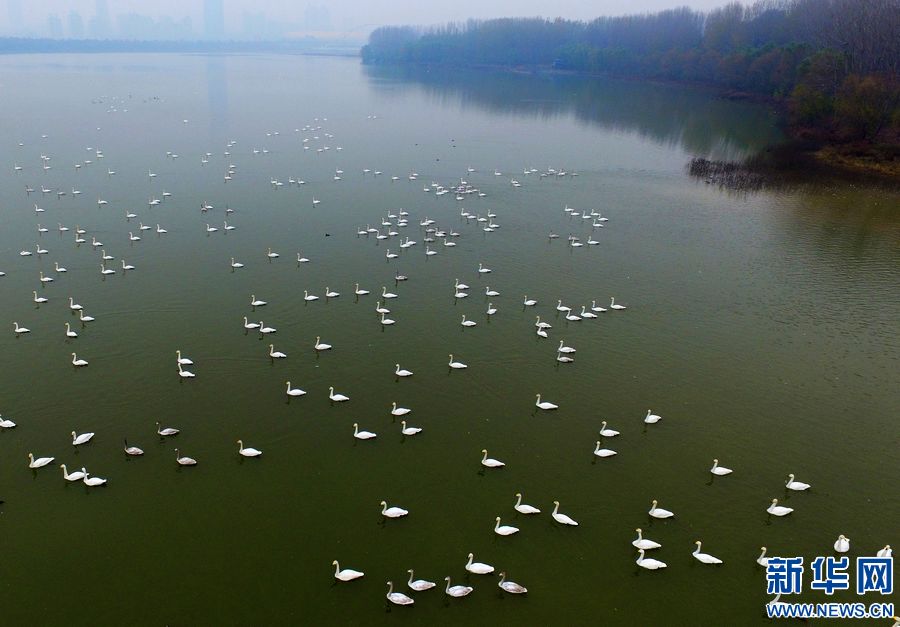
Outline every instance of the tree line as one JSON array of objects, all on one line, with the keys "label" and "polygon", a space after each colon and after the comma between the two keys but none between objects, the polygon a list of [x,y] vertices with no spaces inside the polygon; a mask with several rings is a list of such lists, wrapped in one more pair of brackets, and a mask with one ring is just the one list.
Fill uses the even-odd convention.
[{"label": "tree line", "polygon": [[413,63],[458,66],[540,66],[615,76],[701,83],[776,99],[786,105],[793,126],[806,132],[849,140],[896,140],[900,129],[900,0],[760,0],[750,5],[734,2],[705,13],[684,7],[650,14],[598,18],[589,22],[535,18],[476,20],[428,28],[385,27],[374,30],[361,52],[364,63]]}]

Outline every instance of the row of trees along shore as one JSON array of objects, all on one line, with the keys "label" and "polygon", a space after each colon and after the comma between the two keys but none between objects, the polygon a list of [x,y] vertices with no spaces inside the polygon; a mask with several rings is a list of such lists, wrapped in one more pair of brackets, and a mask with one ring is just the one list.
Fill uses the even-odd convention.
[{"label": "row of trees along shore", "polygon": [[735,2],[705,13],[685,8],[621,17],[601,17],[589,22],[536,18],[499,19],[449,24],[435,28],[383,27],[373,31],[361,52],[364,63],[412,63],[457,66],[549,67],[621,77],[701,83],[726,89],[733,95],[771,98],[785,106],[794,135],[811,140],[880,143],[889,160],[900,158],[900,79],[900,0],[760,0],[748,6]]}]

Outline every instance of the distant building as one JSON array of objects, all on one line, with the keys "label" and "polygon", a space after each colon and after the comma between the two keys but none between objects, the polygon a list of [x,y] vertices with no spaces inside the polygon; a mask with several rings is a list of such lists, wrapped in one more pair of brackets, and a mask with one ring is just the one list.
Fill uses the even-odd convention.
[{"label": "distant building", "polygon": [[71,39],[84,39],[85,35],[84,21],[80,13],[72,10],[68,15],[67,19],[68,25],[68,37]]},{"label": "distant building", "polygon": [[98,39],[107,39],[113,36],[107,0],[95,0],[95,15],[91,20],[89,24],[89,34],[91,38]]},{"label": "distant building", "polygon": [[204,35],[207,40],[220,40],[224,39],[225,32],[224,23],[224,4],[223,0],[204,0]]},{"label": "distant building", "polygon": [[50,38],[55,39],[60,39],[64,37],[63,23],[60,17],[55,14],[51,14],[47,19],[48,33]]},{"label": "distant building", "polygon": [[16,34],[20,33],[24,30],[24,21],[21,0],[7,0],[8,24],[8,28],[7,30],[9,34]]}]

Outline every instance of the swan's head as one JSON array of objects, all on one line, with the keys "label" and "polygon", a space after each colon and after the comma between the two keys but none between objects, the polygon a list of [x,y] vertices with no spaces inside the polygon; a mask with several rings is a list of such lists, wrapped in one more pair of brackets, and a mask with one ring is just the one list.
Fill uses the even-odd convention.
[{"label": "swan's head", "polygon": [[339,561],[335,560],[332,562],[332,566],[333,565],[337,566]]},{"label": "swan's head", "polygon": [[699,546],[701,545],[701,541],[699,540],[697,540],[696,542],[695,540],[695,544]]},{"label": "swan's head", "polygon": [[499,516],[497,517],[495,518],[497,519],[495,519],[497,523],[499,523],[501,519]]},{"label": "swan's head", "polygon": [[355,429],[358,428],[358,423],[353,423],[353,425]]},{"label": "swan's head", "polygon": [[652,499],[652,506],[655,508],[657,505],[658,501],[654,499],[653,501]]},{"label": "swan's head", "polygon": [[521,498],[521,493],[517,493],[514,495],[518,498]]},{"label": "swan's head", "polygon": [[487,449],[482,449],[482,453],[486,455],[487,453]]},{"label": "swan's head", "polygon": [[718,459],[715,459],[713,460],[714,464],[718,464],[719,459],[718,461]]},{"label": "swan's head", "polygon": [[243,446],[243,443],[241,439],[240,439],[235,442],[239,444],[239,445]]},{"label": "swan's head", "polygon": [[71,432],[73,439],[76,435],[76,432],[74,431]]},{"label": "swan's head", "polygon": [[761,552],[762,551],[766,551],[768,549],[765,547],[760,547]]},{"label": "swan's head", "polygon": [[634,530],[638,533],[642,533],[642,529],[641,528],[637,528]]},{"label": "swan's head", "polygon": [[448,576],[443,579],[449,583],[451,578]]},{"label": "swan's head", "polygon": [[386,506],[386,501],[381,501],[380,503],[382,506]]},{"label": "swan's head", "polygon": [[777,497],[772,500],[772,505],[777,505],[778,501]]},{"label": "swan's head", "polygon": [[794,480],[795,475],[793,474],[789,474],[789,480],[792,481]]}]

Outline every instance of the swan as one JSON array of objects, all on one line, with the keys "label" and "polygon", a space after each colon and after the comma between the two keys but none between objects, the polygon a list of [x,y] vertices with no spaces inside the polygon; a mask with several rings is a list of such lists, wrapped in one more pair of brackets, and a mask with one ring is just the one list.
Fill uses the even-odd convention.
[{"label": "swan", "polygon": [[486,311],[487,316],[491,316],[497,313],[497,308],[493,306],[493,304],[489,302],[487,310]]},{"label": "swan", "polygon": [[346,582],[365,576],[363,572],[358,571],[351,569],[340,570],[339,564],[337,560],[333,560],[333,564],[335,568],[334,578]]},{"label": "swan", "polygon": [[610,303],[609,308],[615,310],[624,310],[628,307],[624,306],[615,304],[615,301],[613,296]]},{"label": "swan", "polygon": [[517,499],[514,508],[517,512],[528,515],[531,514],[539,514],[541,510],[530,505],[521,503],[522,499],[522,493],[516,493],[516,497]]},{"label": "swan", "polygon": [[420,433],[423,429],[416,427],[407,427],[406,421],[401,421],[401,433],[405,436],[412,436]]},{"label": "swan", "polygon": [[265,326],[261,320],[258,328],[260,333],[266,335],[271,334],[276,332],[277,328]]},{"label": "swan", "polygon": [[332,345],[325,343],[321,342],[320,336],[316,336],[316,340],[313,348],[317,351],[321,351],[330,350],[332,347]]},{"label": "swan", "polygon": [[612,429],[608,429],[606,420],[601,422],[601,428],[599,432],[602,437],[614,437],[620,435],[620,432]]},{"label": "swan", "polygon": [[546,330],[542,328],[537,328],[536,331],[536,335],[537,335],[544,338],[549,338],[548,334]]},{"label": "swan", "polygon": [[243,319],[244,321],[244,327],[245,329],[250,330],[259,329],[260,325],[257,323],[252,323],[248,322],[248,319],[245,315]]},{"label": "swan", "polygon": [[64,479],[71,482],[80,481],[85,478],[85,473],[80,471],[75,471],[71,473],[67,473],[67,469],[65,464],[61,464],[60,467],[62,470]]},{"label": "swan", "polygon": [[472,327],[476,326],[476,322],[471,320],[466,320],[465,314],[463,314],[462,317],[461,326],[466,327]]},{"label": "swan", "polygon": [[561,340],[560,343],[558,350],[559,353],[565,353],[567,354],[576,352],[576,349],[564,345],[564,340]]},{"label": "swan", "polygon": [[448,364],[451,369],[464,369],[468,367],[467,365],[463,363],[458,361],[454,361],[453,355],[451,353],[449,356],[449,364]]},{"label": "swan", "polygon": [[353,423],[354,430],[353,435],[356,439],[362,440],[366,440],[375,438],[378,436],[375,433],[363,430],[364,431],[359,431],[358,427],[358,423]]},{"label": "swan", "polygon": [[279,253],[273,252],[271,247],[269,247],[267,251],[266,256],[270,259],[274,259],[279,257]]},{"label": "swan", "polygon": [[409,377],[414,374],[412,371],[400,368],[400,364],[398,362],[395,366],[395,375],[398,377]]},{"label": "swan", "polygon": [[482,449],[483,457],[481,463],[484,467],[491,468],[497,468],[505,466],[505,463],[493,458],[487,458],[487,449]]},{"label": "swan", "polygon": [[325,294],[326,298],[335,298],[340,296],[340,293],[332,290],[330,290],[330,288],[326,286],[325,290]]},{"label": "swan", "polygon": [[83,309],[83,307],[79,304],[74,303],[74,301],[73,297],[69,297],[69,306],[70,310],[75,311],[79,311]]},{"label": "swan", "polygon": [[381,316],[380,323],[384,326],[389,326],[395,324],[395,322],[393,319],[387,318],[386,319],[385,314],[381,314]]},{"label": "swan", "polygon": [[710,470],[713,475],[724,476],[732,473],[734,471],[729,468],[718,466],[719,462],[718,458],[713,460],[714,463]]},{"label": "swan", "polygon": [[386,501],[381,501],[380,503],[382,507],[381,513],[383,517],[390,518],[398,518],[406,516],[409,514],[408,510],[404,509],[400,507],[387,507]]},{"label": "swan", "polygon": [[618,453],[613,450],[605,448],[601,448],[601,442],[597,440],[595,449],[593,452],[594,455],[601,458],[614,456]]},{"label": "swan", "polygon": [[157,428],[157,433],[161,436],[172,436],[176,435],[180,432],[179,429],[167,427],[166,428],[162,428],[159,422],[156,422]]},{"label": "swan", "polygon": [[107,479],[103,478],[95,477],[90,477],[85,468],[83,466],[82,471],[85,474],[82,480],[85,485],[93,487],[104,485],[107,483]]},{"label": "swan", "polygon": [[381,306],[381,305],[380,301],[377,301],[375,311],[380,314],[387,314],[391,312],[388,308]]},{"label": "swan", "polygon": [[335,394],[333,387],[329,387],[329,397],[332,402],[343,402],[349,400],[349,397],[345,395],[339,393]]},{"label": "swan", "polygon": [[176,352],[177,363],[184,365],[193,365],[193,361],[190,359],[182,356],[180,349],[177,349]]},{"label": "swan", "polygon": [[45,277],[42,272],[43,271],[39,271],[39,281],[43,283],[49,283],[54,281],[55,280],[51,277]]},{"label": "swan", "polygon": [[700,540],[695,541],[696,549],[692,552],[693,557],[702,563],[707,564],[723,564],[722,560],[711,555],[706,553],[701,553],[701,548],[702,544]]},{"label": "swan", "polygon": [[95,318],[91,316],[85,315],[83,310],[79,310],[79,320],[83,323],[87,322],[91,322],[95,320]]},{"label": "swan", "polygon": [[166,229],[161,227],[160,224],[156,224],[156,233],[159,234],[165,234],[169,232]]},{"label": "swan", "polygon": [[786,488],[791,490],[798,491],[803,491],[808,489],[811,487],[810,484],[799,482],[794,480],[794,474],[789,474],[788,480],[786,484]]},{"label": "swan", "polygon": [[67,272],[67,268],[59,266],[58,262],[54,262],[54,267],[55,271],[59,273],[63,273]]},{"label": "swan", "polygon": [[224,230],[227,231],[232,231],[236,229],[237,228],[231,225],[228,225],[227,221],[224,221]]},{"label": "swan", "polygon": [[407,571],[410,575],[408,583],[408,586],[412,589],[416,591],[424,591],[433,588],[436,584],[430,581],[420,579],[414,581],[413,578],[414,572],[411,568]]},{"label": "swan", "polygon": [[125,447],[124,448],[125,453],[130,456],[140,456],[144,454],[144,451],[138,447],[134,446],[129,446],[127,440],[124,440]]},{"label": "swan", "polygon": [[400,592],[394,592],[392,581],[386,582],[389,587],[388,593],[386,595],[387,600],[397,605],[411,605],[414,603],[414,599]]},{"label": "swan", "polygon": [[177,365],[179,377],[184,379],[189,378],[194,378],[196,375],[192,372],[183,370],[183,366],[179,363]]},{"label": "swan", "polygon": [[498,535],[505,536],[509,536],[519,532],[519,529],[515,527],[506,525],[500,525],[501,517],[496,517],[495,521],[495,525],[494,532]]},{"label": "swan", "polygon": [[534,306],[536,305],[538,301],[534,299],[529,299],[526,294],[523,298],[524,298],[523,302],[523,306],[527,307]]},{"label": "swan", "polygon": [[454,293],[454,297],[455,299],[459,299],[468,297],[468,293],[460,290]]},{"label": "swan", "polygon": [[580,316],[574,314],[570,312],[565,315],[566,320],[571,321],[579,321],[581,320]]},{"label": "swan", "polygon": [[445,593],[449,596],[458,598],[466,596],[471,593],[474,589],[473,587],[460,585],[450,587],[451,578],[448,576],[444,578],[446,582]]},{"label": "swan", "polygon": [[32,453],[28,453],[29,463],[29,467],[34,469],[46,466],[54,461],[55,457],[42,457],[35,459]]},{"label": "swan", "polygon": [[494,572],[494,567],[485,563],[477,562],[473,562],[474,557],[473,553],[469,553],[467,562],[465,565],[465,570],[474,574],[489,574]]},{"label": "swan", "polygon": [[849,551],[850,545],[850,538],[845,537],[842,533],[835,542],[834,545],[834,551],[841,553],[845,553]]},{"label": "swan", "polygon": [[402,407],[398,407],[396,402],[393,402],[392,407],[391,414],[395,416],[402,416],[407,414],[411,412],[412,410],[408,408]]},{"label": "swan", "polygon": [[18,335],[18,334],[22,334],[29,333],[30,329],[24,327],[20,327],[18,323],[19,322],[14,322],[14,333]]},{"label": "swan", "polygon": [[552,325],[548,323],[544,322],[541,321],[540,316],[536,316],[536,319],[535,326],[540,329],[547,329],[552,328]]},{"label": "swan", "polygon": [[469,288],[471,287],[466,284],[462,283],[459,282],[457,277],[457,279],[455,279],[455,283],[454,287],[456,291],[461,291],[471,289]]},{"label": "swan", "polygon": [[535,406],[543,410],[553,410],[558,409],[558,405],[548,402],[544,401],[543,403],[541,400],[541,394],[536,395],[537,400],[536,401]]},{"label": "swan", "polygon": [[315,295],[309,295],[308,290],[304,290],[304,300],[308,302],[312,302],[313,301],[318,300],[319,297]]},{"label": "swan", "polygon": [[129,240],[132,242],[136,242],[141,240],[141,237],[135,235],[131,232],[129,232]]},{"label": "swan", "polygon": [[274,345],[270,343],[269,348],[269,357],[272,359],[282,359],[288,357],[284,352],[274,350]]},{"label": "swan", "polygon": [[506,575],[505,572],[500,572],[500,580],[498,584],[499,587],[506,592],[513,594],[522,594],[527,592],[527,589],[519,584],[514,582],[505,580]]},{"label": "swan", "polygon": [[8,419],[5,419],[0,416],[0,428],[6,429],[15,428],[17,424]]},{"label": "swan", "polygon": [[478,273],[483,274],[489,273],[493,271],[492,270],[486,267],[484,267],[482,263],[479,263],[478,269]]},{"label": "swan", "polygon": [[71,353],[72,357],[72,365],[76,367],[83,367],[88,365],[87,361],[82,359],[78,359],[75,353]]},{"label": "swan", "polygon": [[487,286],[485,290],[485,295],[489,297],[495,297],[500,295],[499,291],[493,290],[488,286]]},{"label": "swan", "polygon": [[242,440],[238,439],[237,442],[239,445],[239,454],[244,457],[258,457],[262,455],[262,451],[255,448],[249,447],[244,447]]},{"label": "swan", "polygon": [[252,307],[266,306],[267,302],[267,301],[262,300],[258,299],[252,293],[251,297],[251,301],[250,303]]},{"label": "swan", "polygon": [[397,298],[397,295],[386,291],[386,286],[383,286],[382,291],[382,298],[387,299],[392,299]]},{"label": "swan", "polygon": [[562,524],[574,526],[578,526],[578,522],[566,515],[558,513],[559,505],[559,501],[554,501],[554,509],[551,514],[555,521]]},{"label": "swan", "polygon": [[582,305],[580,314],[579,314],[581,318],[587,318],[592,319],[597,318],[596,314],[589,312],[586,311],[586,306]]},{"label": "swan", "polygon": [[398,257],[399,255],[395,253],[391,253],[390,249],[387,249],[386,255],[385,255],[387,259],[394,259]]},{"label": "swan", "polygon": [[115,257],[107,254],[105,253],[105,249],[101,249],[101,258],[105,261],[115,260]]},{"label": "swan", "polygon": [[130,264],[126,264],[125,259],[121,260],[121,261],[123,272],[132,271],[136,269],[136,267],[135,266]]},{"label": "swan", "polygon": [[73,440],[72,445],[76,446],[84,444],[88,442],[96,435],[92,432],[87,432],[79,435],[74,430],[71,433]]},{"label": "swan", "polygon": [[778,505],[778,499],[773,499],[770,506],[766,510],[769,514],[781,517],[789,514],[793,512],[793,508],[786,507]]},{"label": "swan", "polygon": [[101,275],[110,275],[115,274],[116,270],[106,268],[105,264],[101,263],[100,265],[101,269]]},{"label": "swan", "polygon": [[301,263],[308,263],[311,261],[307,258],[302,256],[302,255],[299,251],[297,254],[297,260],[298,264]]},{"label": "swan", "polygon": [[50,300],[44,297],[38,297],[36,290],[33,290],[33,301],[37,304],[47,303]]},{"label": "swan", "polygon": [[892,550],[889,544],[882,549],[877,552],[876,557],[883,558],[892,557]]},{"label": "swan", "polygon": [[234,257],[231,257],[230,266],[231,268],[236,269],[243,268],[245,264],[238,262],[236,262]]},{"label": "swan", "polygon": [[563,313],[567,313],[571,312],[571,308],[567,306],[562,305],[562,302],[560,298],[556,307],[556,310]]},{"label": "swan", "polygon": [[359,283],[356,283],[354,293],[358,296],[365,295],[369,294],[369,290],[362,289],[359,287]]},{"label": "swan", "polygon": [[767,547],[761,547],[761,552],[760,556],[756,560],[756,562],[763,567],[767,567],[769,562],[770,558],[766,557]]},{"label": "swan", "polygon": [[660,519],[664,519],[674,517],[674,513],[668,510],[661,508],[657,507],[657,500],[652,500],[652,505],[648,513],[652,517]]},{"label": "swan", "polygon": [[644,423],[649,424],[655,424],[661,420],[661,416],[653,414],[649,408],[647,414],[644,419]]},{"label": "swan", "polygon": [[648,539],[644,539],[642,535],[642,529],[639,528],[635,529],[638,535],[637,539],[633,540],[631,544],[635,547],[642,550],[650,550],[654,549],[661,548],[661,544],[654,541]]},{"label": "swan", "polygon": [[663,562],[652,558],[644,558],[644,549],[639,549],[639,556],[636,562],[637,565],[643,568],[651,570],[666,568],[667,565]]},{"label": "swan", "polygon": [[176,461],[179,465],[184,466],[192,466],[197,464],[196,460],[190,457],[180,455],[179,449],[175,448],[176,457]]},{"label": "swan", "polygon": [[305,391],[299,388],[291,388],[291,381],[286,381],[287,388],[286,395],[293,397],[298,397],[306,394]]}]

